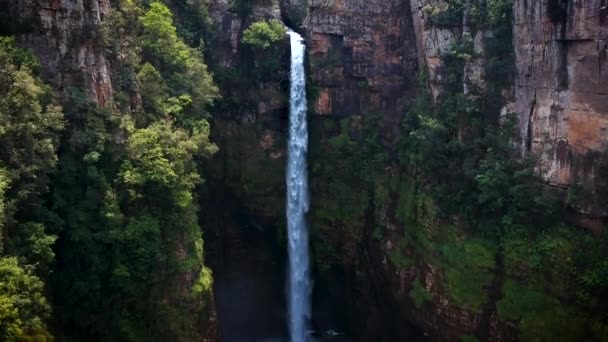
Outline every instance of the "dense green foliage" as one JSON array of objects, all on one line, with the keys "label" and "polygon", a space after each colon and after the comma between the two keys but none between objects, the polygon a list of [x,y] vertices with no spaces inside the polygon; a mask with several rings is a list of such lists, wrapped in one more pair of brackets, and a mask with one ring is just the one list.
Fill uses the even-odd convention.
[{"label": "dense green foliage", "polygon": [[171,103],[176,103],[180,106],[187,106],[184,111],[188,117],[176,118],[183,123],[187,120],[194,120],[204,118],[206,113],[206,107],[218,96],[218,91],[203,61],[202,51],[188,47],[177,35],[177,31],[173,23],[172,15],[168,8],[157,2],[153,2],[149,11],[139,18],[143,30],[142,41],[142,58],[153,65],[167,81],[169,95],[175,98],[166,99]]},{"label": "dense green foliage", "polygon": [[[5,219],[5,196],[6,188],[7,190],[9,184],[8,179],[4,170],[0,168],[0,233],[4,227]],[[0,249],[2,245],[2,241],[0,238]],[[1,239],[1,234],[0,237]]]},{"label": "dense green foliage", "polygon": [[445,2],[436,4],[427,4],[422,7],[422,12],[429,16],[430,22],[439,27],[446,28],[457,27],[463,24],[463,18],[466,14],[468,25],[481,28],[511,21],[512,0],[471,0],[467,1],[461,0],[450,0]]},{"label": "dense green foliage", "polygon": [[412,288],[409,293],[409,295],[417,309],[420,309],[425,302],[430,300],[432,297],[420,283],[421,282],[417,279],[411,284]]},{"label": "dense green foliage", "polygon": [[[10,184],[5,191],[5,225],[4,236],[12,242],[17,241],[13,238],[27,239],[29,229],[34,223],[29,221],[39,222],[46,215],[40,196],[47,191],[49,173],[53,170],[57,160],[55,153],[58,144],[59,134],[63,126],[61,108],[54,103],[49,90],[32,72],[37,66],[37,61],[28,51],[16,48],[12,39],[0,37],[0,119],[0,167],[5,171],[6,181]],[[26,252],[20,247],[27,249],[36,248],[24,241],[24,246],[13,246],[11,242],[7,246],[10,252]],[[30,264],[38,260],[28,260]]]},{"label": "dense green foliage", "polygon": [[[100,108],[79,86],[63,89],[63,107],[58,106],[52,91],[37,78],[38,62],[32,54],[16,47],[13,38],[0,38],[0,224],[4,248],[0,260],[0,340],[45,340],[52,338],[44,330],[51,310],[42,293],[51,293],[60,340],[70,341],[97,340],[130,341],[190,341],[198,339],[197,317],[204,314],[212,280],[210,271],[203,265],[203,242],[198,222],[195,189],[201,183],[200,166],[218,150],[211,141],[207,107],[218,97],[218,91],[203,59],[201,40],[204,22],[195,27],[191,21],[176,28],[169,8],[159,2],[120,1],[103,23],[101,38],[115,69],[115,106]],[[204,2],[185,6],[200,9],[192,18],[206,17]]]},{"label": "dense green foliage", "polygon": [[48,87],[36,76],[38,62],[31,52],[17,47],[13,38],[0,37],[0,341],[14,341],[32,338],[41,341],[47,341],[46,322],[50,314],[50,308],[44,295],[44,282],[39,278],[47,275],[54,257],[51,247],[57,237],[47,233],[43,224],[49,213],[42,198],[48,191],[48,176],[53,170],[57,161],[56,151],[60,133],[63,127],[63,116],[61,108],[57,106]]},{"label": "dense green foliage", "polygon": [[[414,106],[406,118],[404,139],[401,160],[412,169],[443,210],[444,216],[457,214],[467,220],[468,224],[487,236],[499,236],[503,229],[522,226],[535,227],[541,224],[550,224],[551,210],[551,200],[543,195],[542,186],[535,180],[531,161],[521,159],[511,145],[513,124],[510,117],[501,120],[499,111],[501,100],[499,86],[488,79],[488,85],[483,88],[472,85],[469,94],[462,94],[463,75],[460,71],[472,52],[465,37],[464,42],[454,47],[451,53],[445,57],[445,71],[448,75],[444,91],[435,109],[431,109],[428,95],[422,95],[418,101],[428,101]],[[494,74],[494,69],[485,71]],[[422,75],[422,84],[426,80]]]},{"label": "dense green foliage", "polygon": [[209,0],[192,0],[188,1],[172,0],[163,1],[171,10],[174,17],[174,21],[178,34],[186,43],[192,47],[202,49],[206,43],[204,40],[209,38],[211,29],[212,19],[209,15]]},{"label": "dense green foliage", "polygon": [[243,42],[259,49],[267,49],[273,44],[283,39],[284,39],[286,31],[282,23],[276,19],[272,19],[267,21],[259,21],[252,24],[243,32]]},{"label": "dense green foliage", "polygon": [[[102,29],[104,42],[118,69],[124,71],[115,89],[122,118],[113,116],[109,109],[99,108],[77,90],[68,91],[65,106],[68,123],[53,194],[54,226],[60,237],[57,243],[57,268],[52,280],[59,312],[58,317],[69,334],[63,337],[70,340],[108,340],[135,341],[167,340],[190,341],[197,337],[197,327],[191,324],[203,310],[210,290],[210,271],[203,266],[201,230],[197,222],[194,188],[202,181],[199,171],[200,162],[214,154],[218,148],[210,142],[206,108],[217,96],[217,89],[198,49],[191,47],[179,36],[169,9],[159,2],[152,2],[148,8],[138,2],[124,1],[107,18]],[[170,287],[192,288],[192,292],[164,293]],[[141,95],[141,105],[132,98]],[[184,276],[193,280],[182,284]]]},{"label": "dense green foliage", "polygon": [[[314,194],[311,199],[311,233],[315,242],[312,247],[318,266],[323,269],[352,262],[352,246],[336,245],[321,237],[342,233],[346,233],[355,240],[363,240],[365,227],[371,223],[366,220],[367,210],[371,202],[387,200],[386,179],[382,177],[389,157],[380,142],[378,128],[380,124],[378,115],[366,115],[340,119],[326,119],[312,120],[310,128],[311,140],[325,143],[311,145],[310,155],[311,191]],[[407,259],[395,254],[390,259],[400,263],[411,263]]]},{"label": "dense green foliage", "polygon": [[45,320],[49,318],[50,308],[43,294],[44,283],[32,273],[31,269],[27,268],[23,268],[15,257],[0,257],[0,340],[8,342],[19,341],[31,338],[37,341],[46,341],[49,336],[44,330]]}]

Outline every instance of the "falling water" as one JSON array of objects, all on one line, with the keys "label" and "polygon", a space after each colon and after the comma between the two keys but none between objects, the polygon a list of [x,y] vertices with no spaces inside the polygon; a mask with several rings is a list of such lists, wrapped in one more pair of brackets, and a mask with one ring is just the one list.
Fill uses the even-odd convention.
[{"label": "falling water", "polygon": [[289,325],[291,342],[305,342],[307,338],[307,322],[310,315],[310,296],[311,286],[309,278],[308,233],[305,219],[305,215],[309,208],[306,154],[308,142],[307,121],[306,117],[307,109],[305,82],[304,56],[305,46],[301,36],[295,32],[288,30],[291,42],[291,73],[289,134],[288,149],[288,160],[286,181],[287,185],[287,209],[289,268],[288,298],[289,310]]}]

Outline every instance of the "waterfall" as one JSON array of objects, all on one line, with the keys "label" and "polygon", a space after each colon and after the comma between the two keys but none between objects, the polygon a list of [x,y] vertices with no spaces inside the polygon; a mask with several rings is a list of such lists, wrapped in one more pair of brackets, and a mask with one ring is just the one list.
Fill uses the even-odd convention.
[{"label": "waterfall", "polygon": [[288,160],[286,180],[287,190],[287,210],[289,269],[288,296],[289,324],[291,342],[303,342],[307,340],[308,321],[310,314],[310,299],[311,285],[309,275],[308,234],[305,217],[309,207],[309,202],[306,158],[308,142],[307,119],[307,109],[304,62],[305,46],[301,36],[295,32],[288,30],[291,42],[290,103],[288,152]]}]

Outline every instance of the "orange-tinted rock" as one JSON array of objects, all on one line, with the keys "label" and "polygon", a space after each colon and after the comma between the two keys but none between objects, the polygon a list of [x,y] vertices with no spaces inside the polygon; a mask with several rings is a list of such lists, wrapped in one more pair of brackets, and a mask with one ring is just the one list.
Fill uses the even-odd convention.
[{"label": "orange-tinted rock", "polygon": [[[600,0],[593,0],[569,2],[563,7],[557,7],[548,0],[538,1],[515,0],[514,5],[514,43],[517,61],[516,96],[516,111],[520,118],[520,130],[524,143],[531,153],[540,156],[539,172],[549,183],[563,187],[586,182],[597,175],[588,174],[577,166],[588,153],[602,152],[608,148],[608,60],[606,56],[606,43],[608,39],[607,12],[601,8],[606,5]],[[592,208],[596,214],[608,214],[607,208]]]},{"label": "orange-tinted rock", "polygon": [[331,98],[330,93],[328,88],[325,88],[321,90],[315,106],[315,112],[318,114],[323,115],[330,114],[331,112]]},{"label": "orange-tinted rock", "polygon": [[407,2],[395,0],[344,0],[340,1],[310,1],[307,15],[303,25],[309,45],[310,67],[312,82],[321,89],[315,108],[316,114],[339,116],[349,116],[364,115],[373,111],[382,113],[386,119],[397,125],[404,113],[406,100],[411,99],[417,78],[417,64],[415,40],[409,7]]}]

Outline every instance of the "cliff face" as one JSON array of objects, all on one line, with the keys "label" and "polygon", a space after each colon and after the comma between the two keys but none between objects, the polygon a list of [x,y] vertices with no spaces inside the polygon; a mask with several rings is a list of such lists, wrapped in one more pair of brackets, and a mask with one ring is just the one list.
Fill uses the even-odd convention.
[{"label": "cliff face", "polygon": [[91,94],[91,99],[103,106],[111,102],[112,96],[112,89],[110,67],[104,53],[99,32],[101,20],[110,10],[110,2],[106,0],[99,1],[95,0],[65,1],[10,0],[9,5],[11,19],[15,22],[20,22],[24,29],[18,36],[23,46],[33,49],[41,62],[43,78],[52,84],[58,89],[63,90],[69,87],[82,86]]},{"label": "cliff face", "polygon": [[[586,186],[595,192],[594,185],[602,177],[597,169],[601,158],[605,158],[608,141],[608,70],[607,66],[608,12],[605,1],[520,1],[514,1],[514,43],[518,67],[515,85],[516,102],[514,109],[519,116],[524,151],[540,157],[538,171],[550,184],[561,187],[569,187],[577,184]],[[606,216],[606,209],[591,201],[577,204],[581,212],[595,216]]]},{"label": "cliff face", "polygon": [[[472,53],[463,65],[463,90],[486,87],[487,43],[493,39],[492,28],[476,25],[475,11],[464,11],[454,20],[448,2],[440,0],[370,1],[285,0],[256,3],[245,16],[218,0],[210,3],[221,38],[213,45],[218,65],[225,69],[243,62],[242,56],[259,61],[260,56],[247,55],[240,41],[240,32],[255,20],[279,17],[305,35],[308,48],[311,151],[309,157],[312,200],[310,223],[317,284],[337,287],[348,299],[345,310],[352,334],[360,340],[399,340],[412,333],[408,320],[436,339],[455,339],[470,335],[485,339],[512,340],[520,336],[544,336],[539,326],[549,324],[553,333],[559,334],[564,310],[582,321],[593,320],[568,306],[574,301],[568,279],[553,279],[554,275],[586,242],[584,234],[575,238],[561,230],[548,236],[563,248],[551,261],[543,261],[543,272],[522,266],[522,258],[533,258],[530,252],[541,247],[534,242],[514,239],[506,243],[521,244],[520,256],[499,252],[500,247],[472,238],[468,232],[454,233],[453,227],[432,217],[438,209],[396,161],[403,114],[414,105],[419,66],[424,66],[432,99],[436,101],[443,92],[447,75],[443,58],[466,36],[470,37]],[[606,145],[605,52],[606,5],[599,1],[518,1],[513,2],[513,53],[516,72],[502,92],[502,114],[516,113],[522,154],[538,156],[537,171],[549,184],[562,189],[583,189],[588,195],[570,202],[571,207],[585,216],[578,223],[600,233],[605,209],[595,198],[603,194],[601,176]],[[257,84],[223,87],[229,97],[247,98],[249,105],[233,108],[214,120],[221,149],[216,181],[225,182],[260,222],[272,224],[282,236],[284,142],[287,111],[287,99],[277,97],[287,79],[287,75]],[[519,298],[537,298],[535,308],[518,312]],[[467,5],[486,6],[490,1],[462,1]]]},{"label": "cliff face", "polygon": [[214,22],[214,32],[210,42],[209,62],[213,68],[222,93],[222,102],[214,112],[213,126],[214,140],[222,147],[212,163],[210,174],[211,182],[218,181],[226,191],[234,192],[246,208],[265,223],[272,225],[280,225],[283,221],[285,187],[284,182],[286,135],[287,131],[288,97],[289,44],[287,39],[276,46],[265,51],[257,51],[242,43],[242,32],[252,23],[259,20],[280,19],[280,10],[278,1],[265,1],[253,6],[233,7],[229,1],[210,1],[210,14]]},{"label": "cliff face", "polygon": [[331,115],[339,117],[364,115],[372,109],[380,112],[397,124],[404,109],[405,100],[412,97],[412,86],[415,82],[414,76],[417,69],[416,53],[409,9],[405,1],[310,1],[307,17],[303,24],[309,44],[308,52],[310,57],[311,81],[317,88],[317,100],[314,104],[314,112],[318,115]]},{"label": "cliff face", "polygon": [[[508,102],[503,111],[517,114],[522,153],[538,158],[537,172],[551,185],[564,189],[580,187],[591,193],[592,198],[597,199],[600,195],[602,183],[598,174],[605,160],[607,142],[606,127],[606,64],[607,13],[606,6],[602,1],[521,1],[513,1],[513,30],[516,72],[511,88],[504,92]],[[454,43],[471,29],[464,18],[461,25],[434,25],[430,8],[447,8],[448,1],[414,0],[411,3],[420,61],[427,67],[431,92],[435,98],[440,94],[442,77],[442,56],[449,52]],[[489,34],[485,29],[479,29],[472,38],[476,54],[465,70],[470,81],[483,83],[484,46],[483,38]],[[571,203],[578,212],[597,218],[606,216],[606,204],[591,200]],[[597,223],[588,228],[597,229]]]}]

